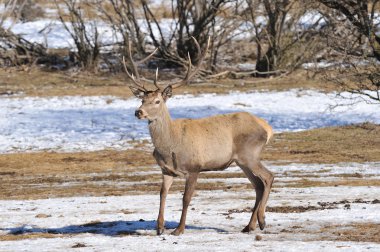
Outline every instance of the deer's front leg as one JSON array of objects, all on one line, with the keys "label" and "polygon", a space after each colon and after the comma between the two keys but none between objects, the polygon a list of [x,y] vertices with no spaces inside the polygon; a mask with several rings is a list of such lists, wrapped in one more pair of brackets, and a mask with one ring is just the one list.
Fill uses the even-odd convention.
[{"label": "deer's front leg", "polygon": [[180,221],[179,225],[172,233],[172,235],[179,235],[184,233],[186,219],[187,211],[189,205],[195,189],[198,176],[198,173],[191,173],[187,176],[186,181],[185,190],[183,198],[183,207]]},{"label": "deer's front leg", "polygon": [[159,213],[157,221],[157,235],[161,235],[164,231],[164,212],[166,200],[167,195],[170,188],[173,182],[173,178],[174,177],[163,174],[163,179],[160,194],[160,206]]}]

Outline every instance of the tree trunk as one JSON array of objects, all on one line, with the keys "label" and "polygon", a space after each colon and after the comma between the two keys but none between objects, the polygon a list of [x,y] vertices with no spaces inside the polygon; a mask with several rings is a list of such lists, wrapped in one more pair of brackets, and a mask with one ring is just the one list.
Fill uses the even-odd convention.
[{"label": "tree trunk", "polygon": [[264,56],[259,59],[258,60],[256,64],[256,70],[261,73],[257,73],[257,76],[260,77],[267,77],[270,75],[265,72],[269,72],[277,70],[277,64],[278,52],[277,48],[271,47],[270,47]]}]

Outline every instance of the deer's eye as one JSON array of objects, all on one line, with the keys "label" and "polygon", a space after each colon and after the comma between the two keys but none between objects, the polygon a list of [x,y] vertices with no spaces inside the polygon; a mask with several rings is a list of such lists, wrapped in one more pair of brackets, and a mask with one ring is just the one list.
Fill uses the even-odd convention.
[{"label": "deer's eye", "polygon": [[159,104],[160,102],[158,99],[155,103],[155,104]]}]

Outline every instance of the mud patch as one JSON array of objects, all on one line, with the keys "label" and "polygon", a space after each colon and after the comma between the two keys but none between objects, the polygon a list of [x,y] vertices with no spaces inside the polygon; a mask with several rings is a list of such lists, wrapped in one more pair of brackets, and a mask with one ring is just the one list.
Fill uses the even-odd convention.
[{"label": "mud patch", "polygon": [[340,225],[326,226],[321,229],[321,233],[325,234],[323,238],[327,240],[342,241],[366,242],[371,242],[380,243],[380,223],[354,223],[347,225]]},{"label": "mud patch", "polygon": [[[268,206],[267,205],[266,212],[281,213],[301,213],[309,211],[315,211],[329,209],[335,209],[338,207],[331,205],[328,205],[324,206],[278,206],[272,207]],[[234,213],[241,213],[252,212],[252,208],[247,208],[243,209],[232,209],[228,210],[228,215]]]},{"label": "mud patch", "polygon": [[334,209],[338,207],[332,206],[325,207],[319,206],[278,206],[276,207],[267,207],[267,212],[282,213],[301,213],[309,211],[315,211],[329,209]]},{"label": "mud patch", "polygon": [[15,234],[11,233],[13,234],[1,235],[0,237],[0,241],[14,241],[28,239],[50,238],[60,238],[65,236],[60,234],[42,233],[38,233],[20,234]]},{"label": "mud patch", "polygon": [[[350,209],[351,205],[349,205],[354,203],[371,204],[380,204],[380,200],[376,199],[374,200],[370,200],[356,199],[352,201],[344,200],[332,202],[317,202],[318,205],[316,206],[311,205],[307,206],[267,206],[266,208],[266,212],[279,213],[301,213],[311,211],[317,211],[329,209],[336,209],[340,206],[343,205],[344,210],[345,209]],[[243,213],[252,212],[252,208],[248,207],[247,208],[241,209],[232,209],[228,210],[228,213],[223,213],[223,215],[229,215],[235,213]]]},{"label": "mud patch", "polygon": [[77,243],[70,248],[79,248],[88,247],[83,243]]}]

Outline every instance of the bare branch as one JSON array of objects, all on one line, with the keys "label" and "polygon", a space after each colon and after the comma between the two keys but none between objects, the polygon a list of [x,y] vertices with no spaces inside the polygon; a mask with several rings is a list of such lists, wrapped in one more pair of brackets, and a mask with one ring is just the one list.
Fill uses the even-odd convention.
[{"label": "bare branch", "polygon": [[188,67],[186,75],[184,79],[178,82],[175,82],[168,85],[171,85],[173,89],[177,88],[183,85],[188,84],[191,79],[192,78],[196,75],[199,70],[204,59],[207,53],[210,43],[210,36],[208,39],[206,47],[203,53],[202,54],[200,46],[197,40],[193,37],[191,37],[193,40],[196,46],[198,52],[198,56],[201,55],[200,59],[198,60],[196,68],[192,71],[191,72],[192,65],[191,58],[189,54],[188,55]]},{"label": "bare branch", "polygon": [[[138,71],[138,65],[143,63],[151,58],[156,53],[158,49],[157,48],[151,53],[148,56],[137,62],[136,63],[133,59],[131,47],[131,43],[129,41],[128,50],[129,58],[129,62],[131,65],[133,70],[133,74],[129,72],[126,64],[125,58],[123,55],[123,63],[124,69],[127,75],[133,82],[138,90],[145,92],[149,91],[149,90],[145,88],[145,86],[144,81],[148,81],[146,79],[142,80]],[[159,89],[160,89],[157,84],[158,72],[158,67],[157,69],[155,79],[152,83]]]}]

